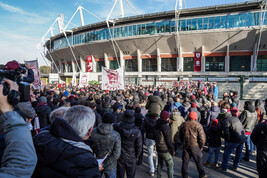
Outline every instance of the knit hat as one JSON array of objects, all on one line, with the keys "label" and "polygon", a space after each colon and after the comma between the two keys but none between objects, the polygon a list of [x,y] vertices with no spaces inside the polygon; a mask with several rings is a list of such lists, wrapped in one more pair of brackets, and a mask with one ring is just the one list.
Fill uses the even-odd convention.
[{"label": "knit hat", "polygon": [[41,96],[39,100],[40,103],[47,103],[47,98],[43,96]]},{"label": "knit hat", "polygon": [[215,126],[214,127],[218,125],[218,120],[217,119],[213,119],[211,123],[211,126]]},{"label": "knit hat", "polygon": [[64,95],[69,96],[69,92],[67,90],[66,92],[65,90]]},{"label": "knit hat", "polygon": [[4,67],[4,69],[9,70],[16,70],[16,69],[21,67],[19,63],[16,61],[9,61]]},{"label": "knit hat", "polygon": [[163,110],[160,115],[160,118],[165,121],[168,121],[169,117],[169,112],[164,110]]},{"label": "knit hat", "polygon": [[123,120],[124,122],[129,123],[134,123],[135,122],[135,118],[134,113],[132,110],[126,110],[124,113]]},{"label": "knit hat", "polygon": [[120,106],[120,103],[116,102],[115,102],[112,107],[114,112],[118,110]]},{"label": "knit hat", "polygon": [[153,95],[155,96],[159,96],[159,91],[154,91]]},{"label": "knit hat", "polygon": [[196,121],[198,117],[196,112],[192,111],[188,114],[190,115],[187,117],[191,120],[195,120]]},{"label": "knit hat", "polygon": [[113,114],[109,112],[105,112],[102,118],[102,122],[105,123],[109,123],[110,124],[114,123],[114,119]]},{"label": "knit hat", "polygon": [[230,111],[232,115],[232,116],[237,117],[239,116],[239,112],[238,108],[234,107],[230,109]]},{"label": "knit hat", "polygon": [[192,100],[196,100],[196,99],[195,95],[191,95],[190,98]]},{"label": "knit hat", "polygon": [[197,107],[196,103],[191,103],[191,108],[196,108]]}]

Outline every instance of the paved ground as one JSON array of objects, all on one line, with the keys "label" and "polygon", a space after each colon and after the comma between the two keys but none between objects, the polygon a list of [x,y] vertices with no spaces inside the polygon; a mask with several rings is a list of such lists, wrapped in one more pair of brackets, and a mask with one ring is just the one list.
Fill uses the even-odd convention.
[{"label": "paved ground", "polygon": [[[243,160],[241,160],[239,168],[235,171],[229,169],[227,173],[221,172],[220,170],[213,167],[207,168],[206,166],[205,169],[206,173],[209,174],[209,177],[214,178],[224,178],[228,177],[235,178],[241,178],[239,177],[246,178],[257,178],[258,176],[256,168],[256,156],[251,156],[251,158],[250,162],[247,162]],[[141,166],[137,166],[136,177],[137,178],[146,178],[151,176],[147,173],[149,172],[149,168],[147,158],[147,152],[145,147],[144,150],[144,158],[143,163]],[[179,148],[179,155],[173,157],[174,161],[174,176],[175,178],[182,177],[181,174],[181,169],[182,161],[181,157],[182,153],[182,148]],[[191,159],[188,170],[189,174],[189,177],[196,178],[198,177],[198,172],[194,162],[192,158]],[[163,178],[167,178],[167,172],[166,165],[163,169],[163,173],[162,176]],[[208,154],[208,153],[203,151],[203,162],[205,162],[207,158]],[[221,148],[220,160],[219,163],[221,163],[222,159],[223,152],[223,148]],[[229,166],[233,165],[232,164],[232,160],[231,158]],[[212,161],[213,164],[214,159],[214,155]],[[243,152],[244,154],[244,149]]]}]

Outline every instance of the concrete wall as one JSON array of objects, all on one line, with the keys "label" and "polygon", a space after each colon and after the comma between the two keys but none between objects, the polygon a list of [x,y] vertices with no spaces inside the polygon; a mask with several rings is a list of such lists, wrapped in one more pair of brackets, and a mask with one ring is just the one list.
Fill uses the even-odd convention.
[{"label": "concrete wall", "polygon": [[240,83],[230,83],[226,82],[228,83],[217,83],[217,85],[219,89],[219,98],[221,98],[224,92],[230,93],[229,92],[230,90],[237,91],[238,91],[238,92],[240,96]]},{"label": "concrete wall", "polygon": [[262,99],[262,100],[267,98],[267,83],[244,83],[243,90],[244,91],[243,94],[243,99]]}]

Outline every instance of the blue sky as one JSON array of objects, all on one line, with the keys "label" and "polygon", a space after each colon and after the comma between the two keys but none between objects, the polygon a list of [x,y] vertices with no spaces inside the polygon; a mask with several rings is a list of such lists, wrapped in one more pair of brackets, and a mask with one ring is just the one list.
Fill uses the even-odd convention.
[{"label": "blue sky", "polygon": [[[39,62],[39,66],[46,65],[45,61],[40,54],[40,50],[36,48],[42,37],[47,31],[59,14],[64,14],[65,20],[69,20],[79,5],[80,5],[102,19],[105,19],[109,13],[115,0],[40,0],[0,0],[0,64],[4,64],[10,60],[17,60],[21,62],[25,60],[33,60],[38,58]],[[153,12],[173,10],[175,5],[175,0],[128,0],[140,14]],[[245,0],[186,0],[186,4],[187,8],[207,6],[213,5],[239,2],[243,2]],[[85,25],[86,24],[97,22],[100,21],[86,12],[84,12]],[[126,16],[134,15],[134,13],[124,0],[124,9]],[[120,12],[117,4],[112,14],[111,18],[119,17]],[[73,19],[72,23],[78,25],[80,24],[78,15]],[[75,25],[68,26],[72,29]],[[53,33],[58,33],[56,28]]]}]

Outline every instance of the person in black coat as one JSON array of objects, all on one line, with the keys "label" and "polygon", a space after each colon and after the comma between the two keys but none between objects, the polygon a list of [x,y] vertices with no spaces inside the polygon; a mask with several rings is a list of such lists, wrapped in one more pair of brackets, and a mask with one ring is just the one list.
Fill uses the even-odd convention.
[{"label": "person in black coat", "polygon": [[121,144],[122,146],[121,151],[121,155],[118,161],[117,168],[117,177],[120,178],[124,178],[126,171],[127,177],[128,178],[133,178],[135,177],[136,167],[136,161],[139,156],[140,156],[142,148],[142,136],[141,132],[134,122],[135,122],[134,112],[130,110],[125,110],[123,120],[119,123],[114,125],[114,129],[120,134],[121,138]]},{"label": "person in black coat", "polygon": [[207,138],[207,142],[209,146],[209,154],[207,160],[207,161],[204,165],[208,166],[209,168],[213,154],[214,150],[215,152],[215,157],[214,166],[218,168],[219,167],[218,164],[219,157],[221,144],[221,129],[219,125],[218,126],[218,121],[217,119],[213,119],[211,123],[210,127],[208,127],[206,134]]},{"label": "person in black coat", "polygon": [[142,137],[142,150],[140,156],[138,158],[137,165],[142,165],[143,156],[143,152],[144,136],[145,131],[144,122],[144,117],[142,113],[141,114],[141,109],[140,107],[136,107],[135,110],[135,124],[139,129],[141,131]]},{"label": "person in black coat", "polygon": [[74,106],[66,111],[63,117],[65,119],[59,118],[55,118],[53,122],[49,131],[44,131],[35,136],[33,140],[38,158],[38,161],[33,177],[40,178],[55,177],[59,178],[68,177],[93,177],[97,178],[100,177],[99,166],[90,146],[86,145],[83,141],[88,139],[92,131],[95,120],[94,114],[92,110],[84,106]]},{"label": "person in black coat", "polygon": [[46,97],[42,96],[41,98],[40,96],[39,102],[37,106],[35,108],[36,113],[39,118],[40,128],[43,128],[49,125],[50,125],[50,121],[49,118],[50,114],[52,111],[48,104],[47,105],[47,101]]}]

